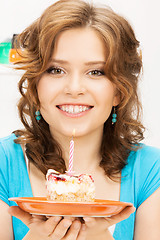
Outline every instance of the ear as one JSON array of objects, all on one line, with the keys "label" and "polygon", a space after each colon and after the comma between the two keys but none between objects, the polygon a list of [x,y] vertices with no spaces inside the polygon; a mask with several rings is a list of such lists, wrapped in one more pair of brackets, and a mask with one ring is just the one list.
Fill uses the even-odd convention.
[{"label": "ear", "polygon": [[116,91],[113,102],[113,106],[117,106],[120,102],[121,100],[120,93],[116,88]]}]

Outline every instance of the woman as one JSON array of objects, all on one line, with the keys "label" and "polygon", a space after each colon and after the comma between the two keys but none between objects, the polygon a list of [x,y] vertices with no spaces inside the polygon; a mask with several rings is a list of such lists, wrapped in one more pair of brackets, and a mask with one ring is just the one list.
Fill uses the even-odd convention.
[{"label": "woman", "polygon": [[[140,121],[140,113],[141,107],[137,93],[137,87],[142,65],[141,57],[138,50],[139,44],[129,23],[123,18],[107,8],[97,8],[83,1],[61,0],[47,8],[42,16],[24,31],[17,39],[17,48],[23,48],[22,54],[21,69],[26,70],[19,83],[19,88],[22,95],[18,106],[21,120],[24,125],[24,130],[16,131],[10,136],[1,140],[0,151],[0,174],[1,178],[0,193],[1,228],[0,233],[3,239],[9,240],[31,239],[35,240],[64,239],[91,240],[98,239],[125,239],[146,240],[151,239],[158,240],[160,235],[159,225],[160,221],[160,206],[159,202],[160,184],[160,150],[139,143],[143,138],[144,128]],[[74,128],[76,132],[75,139],[74,169],[75,174],[84,173],[89,173],[94,177],[96,188],[96,198],[117,200],[131,202],[135,207],[129,207],[119,214],[106,218],[84,218],[83,224],[78,220],[73,218],[33,216],[23,211],[12,202],[8,201],[8,197],[39,196],[46,196],[45,183],[45,175],[49,167],[64,173],[68,167],[69,142]]]}]

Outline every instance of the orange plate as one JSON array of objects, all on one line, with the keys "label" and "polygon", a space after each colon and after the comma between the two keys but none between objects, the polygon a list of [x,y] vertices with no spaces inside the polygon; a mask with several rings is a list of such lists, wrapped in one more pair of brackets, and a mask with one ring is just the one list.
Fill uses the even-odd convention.
[{"label": "orange plate", "polygon": [[21,209],[32,214],[45,215],[56,215],[67,216],[65,215],[74,216],[89,216],[100,217],[117,214],[117,213],[121,212],[124,208],[128,206],[132,206],[132,204],[118,201],[105,200],[97,199],[93,202],[63,202],[49,201],[44,197],[16,197],[14,198],[9,198],[10,201],[15,201]]}]

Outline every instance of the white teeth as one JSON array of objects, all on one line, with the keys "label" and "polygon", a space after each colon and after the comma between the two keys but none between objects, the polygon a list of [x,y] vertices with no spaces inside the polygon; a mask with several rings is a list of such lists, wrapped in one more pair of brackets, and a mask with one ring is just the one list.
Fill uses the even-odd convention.
[{"label": "white teeth", "polygon": [[68,106],[66,106],[64,110],[64,111],[68,112],[69,110]]},{"label": "white teeth", "polygon": [[82,106],[79,106],[79,111],[82,112],[83,111]]},{"label": "white teeth", "polygon": [[65,106],[61,106],[61,110],[65,111]]},{"label": "white teeth", "polygon": [[76,113],[80,112],[80,108],[77,106],[75,106],[74,111],[74,113]]},{"label": "white teeth", "polygon": [[60,109],[65,112],[73,114],[77,114],[85,111],[89,109],[90,107],[79,105],[63,105],[58,107],[60,108]]},{"label": "white teeth", "polygon": [[86,106],[83,106],[82,109],[82,111],[85,111],[86,110]]},{"label": "white teeth", "polygon": [[74,108],[72,107],[74,106],[69,106],[68,112],[71,113],[73,113]]}]

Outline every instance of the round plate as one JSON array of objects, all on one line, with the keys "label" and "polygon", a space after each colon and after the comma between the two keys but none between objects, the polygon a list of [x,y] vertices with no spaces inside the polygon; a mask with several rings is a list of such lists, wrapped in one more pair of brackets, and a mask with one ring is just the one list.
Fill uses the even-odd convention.
[{"label": "round plate", "polygon": [[9,198],[10,201],[15,201],[21,209],[32,214],[45,215],[56,215],[67,216],[65,215],[72,216],[76,216],[81,217],[85,216],[100,217],[117,214],[122,211],[122,210],[128,206],[133,206],[131,205],[133,204],[124,202],[107,200],[97,199],[93,202],[66,202],[48,201],[47,198],[43,197],[17,197],[13,198]]}]

